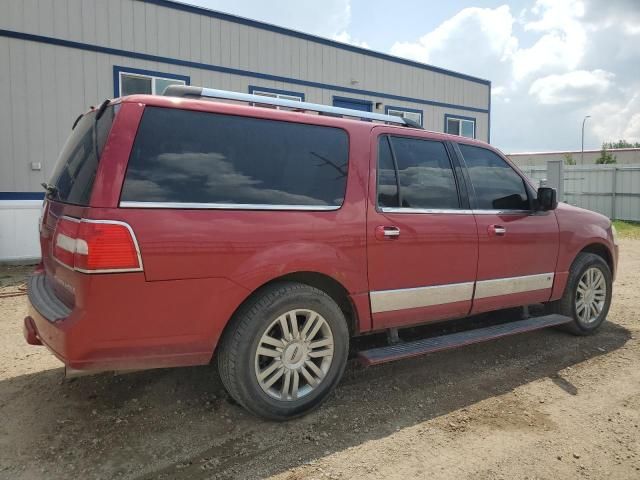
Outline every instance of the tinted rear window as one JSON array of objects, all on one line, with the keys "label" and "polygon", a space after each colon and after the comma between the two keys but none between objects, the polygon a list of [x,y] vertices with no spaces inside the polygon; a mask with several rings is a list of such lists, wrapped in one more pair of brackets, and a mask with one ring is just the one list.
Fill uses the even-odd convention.
[{"label": "tinted rear window", "polygon": [[63,202],[88,206],[100,157],[110,130],[115,114],[114,107],[107,107],[100,118],[96,121],[96,111],[92,111],[84,115],[78,122],[64,145],[59,157],[50,183],[56,187],[57,191],[54,198]]},{"label": "tinted rear window", "polygon": [[146,107],[131,155],[121,197],[121,201],[196,203],[284,206],[340,206],[343,202],[346,184],[348,161],[348,140],[346,132],[337,128],[166,108]]}]

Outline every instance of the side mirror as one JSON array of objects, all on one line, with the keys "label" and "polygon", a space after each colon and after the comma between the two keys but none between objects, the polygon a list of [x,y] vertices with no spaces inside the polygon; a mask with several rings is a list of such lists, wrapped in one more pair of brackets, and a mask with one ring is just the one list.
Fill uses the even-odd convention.
[{"label": "side mirror", "polygon": [[537,210],[543,211],[547,211],[556,209],[558,205],[557,194],[555,189],[550,187],[540,187],[537,191]]}]

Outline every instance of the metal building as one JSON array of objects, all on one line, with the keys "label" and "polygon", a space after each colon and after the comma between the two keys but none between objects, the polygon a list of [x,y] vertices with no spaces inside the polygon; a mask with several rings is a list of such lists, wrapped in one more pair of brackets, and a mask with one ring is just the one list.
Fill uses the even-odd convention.
[{"label": "metal building", "polygon": [[[576,165],[595,165],[597,160],[601,155],[601,150],[575,150],[571,151],[556,151],[511,153],[506,155],[519,166],[546,166],[547,162],[556,160],[566,163],[568,159]],[[607,152],[616,157],[616,164],[640,164],[640,148],[619,148],[617,149],[608,149]]]},{"label": "metal building", "polygon": [[180,83],[275,96],[356,109],[407,116],[427,129],[464,135],[490,141],[490,82],[485,80],[248,19],[165,0],[4,0],[0,6],[0,185],[0,260],[36,258],[39,254],[37,223],[43,194],[40,183],[48,180],[60,149],[77,115],[106,98],[133,93],[161,93],[168,84]]}]

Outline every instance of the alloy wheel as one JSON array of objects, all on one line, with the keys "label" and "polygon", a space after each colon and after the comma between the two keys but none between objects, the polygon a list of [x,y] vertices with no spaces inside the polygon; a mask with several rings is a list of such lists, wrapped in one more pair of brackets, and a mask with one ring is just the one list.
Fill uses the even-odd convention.
[{"label": "alloy wheel", "polygon": [[259,384],[263,391],[273,398],[283,401],[293,401],[308,395],[321,384],[332,364],[334,348],[333,334],[329,325],[319,313],[306,309],[291,310],[276,318],[267,328],[258,343],[255,358],[255,373]]}]

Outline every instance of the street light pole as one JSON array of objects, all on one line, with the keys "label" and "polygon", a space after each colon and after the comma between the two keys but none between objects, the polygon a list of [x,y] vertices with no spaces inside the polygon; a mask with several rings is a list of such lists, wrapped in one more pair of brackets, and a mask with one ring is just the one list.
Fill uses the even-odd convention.
[{"label": "street light pole", "polygon": [[588,115],[584,117],[582,124],[582,128],[581,145],[581,165],[584,165],[584,158],[583,160],[584,152],[584,131],[585,123],[588,118],[590,118],[590,115]]}]

